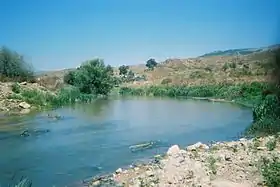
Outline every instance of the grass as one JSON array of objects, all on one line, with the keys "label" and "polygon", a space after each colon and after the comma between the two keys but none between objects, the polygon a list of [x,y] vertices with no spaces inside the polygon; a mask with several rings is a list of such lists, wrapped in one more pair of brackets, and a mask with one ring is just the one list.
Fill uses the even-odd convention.
[{"label": "grass", "polygon": [[16,99],[27,102],[28,103],[38,108],[52,108],[74,103],[77,102],[90,102],[95,99],[97,97],[91,94],[84,94],[80,92],[77,88],[69,86],[63,88],[56,92],[44,91],[39,89],[23,88],[17,83],[16,83],[12,85],[12,89],[14,93],[8,98],[11,99]]},{"label": "grass", "polygon": [[179,97],[201,97],[214,98],[225,99],[230,101],[234,100],[235,102],[245,104],[243,105],[253,106],[259,103],[261,99],[263,90],[269,89],[269,85],[265,83],[253,82],[254,83],[232,84],[220,84],[216,85],[194,86],[174,86],[176,85],[170,86],[153,86],[133,88],[134,87],[121,87],[119,93],[122,95],[148,96],[158,96]]},{"label": "grass", "polygon": [[[280,117],[279,119],[280,109],[279,100],[275,93],[276,88],[270,84],[262,82],[253,82],[249,83],[227,84],[227,83],[211,85],[190,86],[168,85],[155,86],[137,87],[121,87],[119,91],[120,95],[147,96],[176,97],[195,98],[193,97],[210,98],[223,99],[227,101],[231,101],[235,103],[250,107],[253,109],[253,118],[254,122],[246,129],[245,135],[263,135],[274,134],[280,131]],[[268,95],[264,95],[265,91],[269,93]]]},{"label": "grass", "polygon": [[212,174],[216,175],[217,173],[217,165],[216,164],[217,160],[212,156],[208,157],[209,170],[210,169],[212,173]]},{"label": "grass", "polygon": [[[262,81],[266,80],[267,71],[265,67],[268,66],[265,64],[275,57],[269,52],[259,52],[261,53],[254,54],[235,56],[215,56],[200,58],[178,59],[168,59],[163,62],[158,64],[153,71],[145,71],[146,67],[143,65],[136,65],[128,67],[134,72],[141,75],[145,75],[147,78],[147,82],[153,85],[157,85],[166,84],[165,78],[169,80],[168,81],[175,85],[187,85],[189,86],[207,84],[217,84],[222,82],[235,83],[258,81]],[[138,84],[142,85],[145,83],[140,83]]]}]

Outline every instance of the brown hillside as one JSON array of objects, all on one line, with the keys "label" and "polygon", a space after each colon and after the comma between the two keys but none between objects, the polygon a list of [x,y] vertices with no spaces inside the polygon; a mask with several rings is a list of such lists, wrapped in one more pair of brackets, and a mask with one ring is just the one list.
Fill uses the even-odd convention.
[{"label": "brown hillside", "polygon": [[[152,71],[147,71],[144,64],[130,66],[130,69],[137,74],[146,76],[147,81],[142,81],[129,83],[128,86],[134,86],[166,84],[194,85],[203,84],[213,84],[221,82],[241,82],[264,81],[267,77],[268,72],[264,68],[272,61],[273,61],[275,50],[260,52],[247,55],[231,56],[219,56],[203,57],[183,59],[168,59],[163,62],[159,63],[157,67]],[[63,81],[63,75],[71,69],[64,69],[66,70],[47,72],[38,76],[40,79],[40,83],[44,86],[50,85],[55,87]],[[118,67],[114,68],[116,74],[118,74]]]},{"label": "brown hillside", "polygon": [[130,69],[139,74],[144,74],[148,80],[145,82],[138,82],[130,83],[130,85],[157,84],[180,84],[189,85],[208,84],[212,84],[222,82],[241,82],[264,81],[267,77],[268,72],[264,68],[268,66],[269,62],[273,61],[274,55],[274,51],[264,51],[266,52],[252,53],[254,54],[235,56],[221,56],[203,57],[183,59],[168,59],[161,63],[152,71],[147,71],[144,65],[131,66]]}]

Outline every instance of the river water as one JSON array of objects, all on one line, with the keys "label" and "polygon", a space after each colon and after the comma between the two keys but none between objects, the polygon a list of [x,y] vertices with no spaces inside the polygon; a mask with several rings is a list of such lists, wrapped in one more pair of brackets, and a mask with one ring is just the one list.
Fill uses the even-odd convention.
[{"label": "river water", "polygon": [[[92,104],[77,105],[73,107],[64,108],[53,111],[32,114],[20,117],[0,117],[0,186],[6,186],[18,180],[21,176],[27,177],[33,181],[33,187],[67,186],[88,177],[113,171],[120,167],[127,166],[133,163],[143,161],[150,158],[155,154],[164,153],[170,145],[177,144],[183,147],[199,141],[204,142],[230,140],[237,138],[240,134],[252,120],[251,110],[227,103],[217,103],[202,101],[170,99],[164,98],[124,98],[99,100]],[[129,146],[140,144],[147,142],[156,142],[153,146],[148,149],[132,151]],[[48,117],[47,113],[61,115],[62,119],[55,119]],[[20,136],[20,133],[26,129],[30,131],[30,136]]]}]

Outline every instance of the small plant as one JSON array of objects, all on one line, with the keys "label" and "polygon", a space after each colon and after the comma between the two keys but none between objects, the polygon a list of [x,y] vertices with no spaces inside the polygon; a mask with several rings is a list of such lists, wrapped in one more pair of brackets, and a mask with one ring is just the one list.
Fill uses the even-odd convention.
[{"label": "small plant", "polygon": [[227,63],[225,63],[222,68],[223,71],[227,71],[225,70],[229,69],[229,64]]},{"label": "small plant", "polygon": [[267,149],[270,151],[274,150],[276,147],[276,139],[274,138],[270,140],[269,140],[266,145]]},{"label": "small plant", "polygon": [[20,94],[21,89],[20,85],[18,83],[14,83],[11,87],[12,87],[12,90],[13,92],[18,94],[19,92]]},{"label": "small plant", "polygon": [[164,84],[168,84],[172,82],[172,79],[168,78],[166,78],[162,80],[161,83],[161,84],[166,85]]},{"label": "small plant", "polygon": [[210,66],[206,66],[208,67],[205,67],[205,71],[212,72],[212,68]]},{"label": "small plant", "polygon": [[236,145],[235,144],[232,148],[232,150],[234,153],[238,152],[238,146]]},{"label": "small plant", "polygon": [[231,62],[233,63],[229,63],[229,67],[233,69],[235,69],[237,66],[236,62]]},{"label": "small plant", "polygon": [[260,148],[260,140],[258,138],[254,138],[253,141],[253,146],[256,150],[259,146]]},{"label": "small plant", "polygon": [[209,157],[208,158],[209,168],[215,176],[217,173],[216,159],[212,156],[211,156]]}]

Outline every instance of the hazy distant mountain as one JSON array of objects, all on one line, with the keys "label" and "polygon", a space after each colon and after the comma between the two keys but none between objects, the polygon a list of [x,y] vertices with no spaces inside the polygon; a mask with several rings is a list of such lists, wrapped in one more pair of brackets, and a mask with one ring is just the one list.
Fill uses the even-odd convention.
[{"label": "hazy distant mountain", "polygon": [[280,48],[280,44],[275,44],[270,46],[258,48],[251,48],[235,49],[231,49],[222,51],[222,50],[210,52],[200,56],[201,57],[219,56],[226,56],[241,55],[245,55],[257,52],[260,52],[270,50],[277,48]]}]

